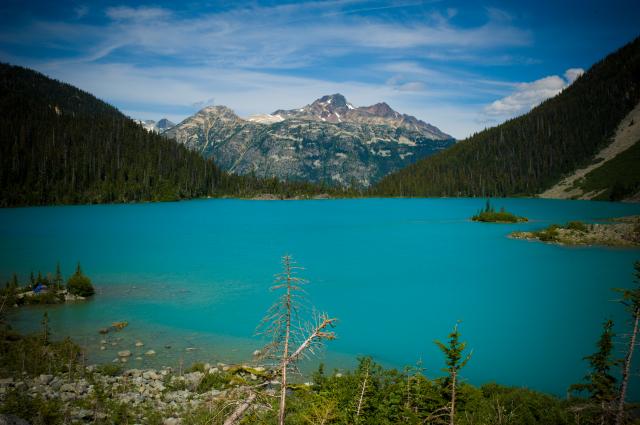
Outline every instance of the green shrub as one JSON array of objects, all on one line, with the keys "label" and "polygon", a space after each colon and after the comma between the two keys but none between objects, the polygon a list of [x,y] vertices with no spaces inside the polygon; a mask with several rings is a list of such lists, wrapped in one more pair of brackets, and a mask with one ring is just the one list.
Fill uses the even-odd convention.
[{"label": "green shrub", "polygon": [[185,373],[196,372],[200,372],[205,373],[204,363],[200,362],[196,362],[192,364],[190,368],[186,369]]},{"label": "green shrub", "polygon": [[573,230],[581,232],[587,232],[589,229],[588,225],[580,221],[569,221],[565,227],[566,228],[570,230]]},{"label": "green shrub", "polygon": [[67,288],[68,292],[74,295],[85,297],[92,296],[95,292],[94,288],[89,278],[83,274],[79,263],[78,263],[76,271],[69,279],[67,283]]},{"label": "green shrub", "polygon": [[0,413],[13,415],[26,420],[33,424],[64,424],[64,407],[59,399],[46,400],[39,396],[31,398],[25,391],[15,390],[10,390],[6,395],[0,405]]},{"label": "green shrub", "polygon": [[98,372],[103,375],[108,376],[116,376],[120,374],[122,372],[123,368],[120,364],[109,363],[107,364],[103,364],[98,366],[96,370]]},{"label": "green shrub", "polygon": [[547,228],[533,233],[536,237],[542,241],[547,242],[553,242],[558,240],[559,236],[559,231],[558,233],[559,225],[553,224]]},{"label": "green shrub", "polygon": [[225,374],[220,372],[218,373],[209,373],[203,376],[198,385],[197,391],[201,393],[206,392],[212,389],[221,389],[225,387],[229,382],[229,377]]}]

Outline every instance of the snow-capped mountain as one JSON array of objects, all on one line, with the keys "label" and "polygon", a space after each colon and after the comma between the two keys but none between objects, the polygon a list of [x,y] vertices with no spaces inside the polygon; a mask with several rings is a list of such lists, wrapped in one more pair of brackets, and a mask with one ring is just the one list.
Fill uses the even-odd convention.
[{"label": "snow-capped mountain", "polygon": [[175,126],[175,124],[166,118],[163,118],[158,121],[150,120],[141,120],[135,119],[134,121],[141,125],[148,131],[156,132],[157,133],[161,133]]},{"label": "snow-capped mountain", "polygon": [[231,109],[224,106],[208,106],[163,134],[212,159],[224,170],[239,174],[253,173],[257,176],[345,185],[369,186],[387,174],[452,145],[455,140],[435,127],[413,117],[396,112],[384,103],[358,108],[347,102],[344,96],[338,94],[323,97],[302,108],[294,110],[278,110],[271,114],[255,115],[246,119],[239,118]]},{"label": "snow-capped mountain", "polygon": [[290,118],[296,118],[314,120],[334,123],[347,122],[389,125],[395,128],[401,127],[410,130],[417,131],[434,140],[449,140],[453,137],[444,133],[437,128],[412,116],[398,113],[387,104],[383,102],[374,105],[361,107],[355,107],[341,94],[326,95],[303,108],[290,110],[277,110],[271,115],[285,119]]}]

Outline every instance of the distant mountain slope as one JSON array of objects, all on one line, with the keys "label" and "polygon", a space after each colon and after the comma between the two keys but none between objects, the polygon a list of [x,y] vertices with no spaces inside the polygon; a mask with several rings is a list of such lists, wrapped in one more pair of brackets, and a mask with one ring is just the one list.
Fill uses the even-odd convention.
[{"label": "distant mountain slope", "polygon": [[300,191],[319,192],[320,188],[302,185],[284,185],[276,181],[260,181],[253,178],[232,176],[222,172],[210,161],[171,140],[146,130],[111,106],[72,86],[49,78],[29,69],[0,63],[0,179],[0,206],[39,205],[70,203],[90,203],[185,199],[195,197],[228,195],[239,196],[262,192],[296,194]]},{"label": "distant mountain slope", "polygon": [[[596,64],[562,93],[546,101],[526,114],[474,135],[443,152],[423,160],[384,178],[371,192],[377,195],[426,196],[502,196],[533,195],[548,189],[562,178],[589,164],[598,152],[610,143],[620,122],[640,102],[640,37]],[[627,196],[640,189],[639,181],[632,185],[626,183]]]},{"label": "distant mountain slope", "polygon": [[395,112],[384,103],[365,108],[353,108],[341,94],[324,97],[301,109],[289,111],[279,110],[270,115],[258,115],[245,120],[240,118],[231,110],[223,106],[213,106],[205,108],[163,134],[212,159],[224,170],[242,175],[249,174],[264,178],[271,177],[287,180],[343,185],[369,186],[387,174],[452,145],[455,140],[436,128],[415,118]]},{"label": "distant mountain slope", "polygon": [[156,133],[161,133],[170,129],[176,124],[165,118],[163,118],[157,121],[153,120],[140,120],[134,119],[135,122],[143,126],[146,130],[155,132]]},{"label": "distant mountain slope", "polygon": [[[640,102],[619,124],[611,143],[596,154],[594,160],[587,166],[574,171],[570,176],[565,177],[559,182],[539,195],[543,198],[568,199],[603,199],[619,200],[640,190],[640,162],[633,162],[630,158],[637,158],[637,154],[633,155],[632,152],[637,152],[640,142]],[[618,170],[618,166],[625,168]]]}]

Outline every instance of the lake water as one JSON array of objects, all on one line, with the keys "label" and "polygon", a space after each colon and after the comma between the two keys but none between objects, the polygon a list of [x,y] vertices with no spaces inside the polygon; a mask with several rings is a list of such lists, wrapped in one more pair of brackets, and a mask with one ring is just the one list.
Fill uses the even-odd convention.
[{"label": "lake water", "polygon": [[[79,261],[96,286],[98,294],[93,301],[42,308],[22,308],[10,318],[15,327],[25,331],[37,329],[44,310],[48,312],[55,336],[71,336],[87,348],[91,361],[112,361],[118,350],[131,349],[135,354],[154,348],[156,357],[129,361],[129,367],[188,364],[194,361],[247,361],[262,342],[253,332],[276,295],[269,290],[283,254],[291,254],[305,270],[310,303],[338,318],[337,340],[330,342],[324,355],[307,365],[314,368],[320,359],[332,367],[351,367],[358,355],[371,355],[386,366],[403,367],[422,359],[427,375],[438,376],[444,360],[432,340],[444,340],[457,320],[462,320],[461,332],[475,354],[462,376],[474,385],[493,381],[565,395],[567,385],[579,381],[587,369],[582,357],[593,352],[604,319],[613,318],[620,333],[627,329],[623,311],[610,287],[632,286],[633,261],[640,259],[640,250],[557,246],[506,238],[510,231],[532,229],[576,219],[588,221],[640,213],[640,204],[524,199],[495,200],[494,205],[530,218],[530,223],[507,225],[473,223],[468,220],[485,202],[477,199],[372,199],[274,202],[231,200],[207,200],[173,203],[0,209],[0,275],[5,281],[14,270],[26,281],[29,271],[53,271],[58,260],[66,277]],[[107,335],[108,349],[101,352],[99,329],[122,319],[130,323],[124,331]],[[633,398],[640,398],[639,382],[632,382]],[[134,343],[139,339],[146,345],[136,350]]]}]

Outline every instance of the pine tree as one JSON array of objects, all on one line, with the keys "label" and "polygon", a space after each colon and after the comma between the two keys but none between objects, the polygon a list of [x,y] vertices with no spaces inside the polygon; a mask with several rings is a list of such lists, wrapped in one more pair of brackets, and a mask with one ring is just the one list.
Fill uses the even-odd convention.
[{"label": "pine tree", "polygon": [[86,297],[91,296],[96,292],[89,278],[83,274],[80,263],[78,262],[75,273],[68,279],[67,286],[68,293],[78,296]]},{"label": "pine tree", "polygon": [[61,272],[60,263],[58,262],[56,266],[56,270],[54,279],[53,280],[56,290],[58,290],[62,288],[63,282],[63,277]]},{"label": "pine tree", "polygon": [[589,393],[589,399],[597,406],[600,411],[600,423],[604,424],[608,423],[612,412],[611,406],[617,396],[616,379],[611,373],[611,368],[615,366],[618,362],[612,359],[613,343],[613,339],[615,335],[613,332],[613,320],[608,320],[603,323],[603,331],[597,343],[598,351],[591,355],[584,358],[589,361],[591,371],[584,377],[585,383],[575,384],[569,387],[569,391],[584,391]]},{"label": "pine tree", "polygon": [[632,330],[629,336],[629,343],[625,357],[623,361],[620,393],[618,401],[618,406],[616,416],[616,425],[622,425],[625,417],[625,401],[631,369],[632,360],[635,347],[639,327],[640,315],[640,261],[634,262],[636,288],[631,289],[615,289],[622,294],[622,298],[621,303],[624,305],[631,316]]},{"label": "pine tree", "polygon": [[471,357],[472,352],[466,355],[464,353],[467,343],[459,341],[460,335],[458,329],[459,321],[454,327],[453,332],[449,334],[449,343],[446,345],[436,339],[435,343],[445,355],[447,368],[442,370],[449,374],[445,381],[445,387],[449,388],[450,396],[450,404],[449,409],[450,425],[455,425],[455,413],[458,379],[459,371],[467,364]]}]

